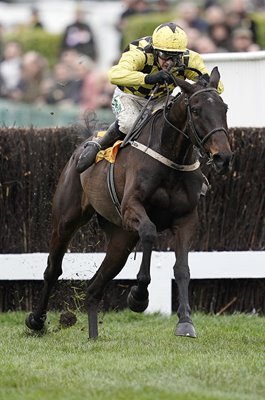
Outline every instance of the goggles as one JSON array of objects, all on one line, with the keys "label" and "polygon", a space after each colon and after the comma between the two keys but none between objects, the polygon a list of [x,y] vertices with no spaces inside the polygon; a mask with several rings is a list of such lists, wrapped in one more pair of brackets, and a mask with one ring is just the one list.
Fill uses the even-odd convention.
[{"label": "goggles", "polygon": [[157,51],[157,56],[163,60],[166,61],[170,59],[175,62],[178,62],[181,58],[183,55],[183,53],[182,52],[174,53],[159,51]]}]

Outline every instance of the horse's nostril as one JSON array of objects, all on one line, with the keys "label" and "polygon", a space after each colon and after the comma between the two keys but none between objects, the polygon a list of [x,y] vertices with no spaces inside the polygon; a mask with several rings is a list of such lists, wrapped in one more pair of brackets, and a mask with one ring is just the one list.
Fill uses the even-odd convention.
[{"label": "horse's nostril", "polygon": [[230,166],[233,156],[232,154],[227,155],[227,154],[222,153],[218,153],[214,155],[213,156],[213,162],[217,172],[222,173],[226,173],[228,170]]},{"label": "horse's nostril", "polygon": [[225,165],[230,163],[232,161],[233,155],[231,154],[227,155],[222,153],[218,153],[214,155],[213,156],[213,160],[215,164],[221,164],[219,163],[225,164]]}]

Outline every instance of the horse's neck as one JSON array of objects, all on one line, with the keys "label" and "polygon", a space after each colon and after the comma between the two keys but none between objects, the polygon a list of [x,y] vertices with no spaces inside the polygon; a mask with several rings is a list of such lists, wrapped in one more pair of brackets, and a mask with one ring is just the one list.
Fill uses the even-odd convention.
[{"label": "horse's neck", "polygon": [[167,115],[167,119],[171,122],[172,126],[165,121],[164,122],[164,127],[161,133],[161,150],[162,154],[175,162],[184,164],[193,163],[196,157],[195,156],[192,144],[185,136],[187,113],[184,105],[179,98],[172,106]]}]

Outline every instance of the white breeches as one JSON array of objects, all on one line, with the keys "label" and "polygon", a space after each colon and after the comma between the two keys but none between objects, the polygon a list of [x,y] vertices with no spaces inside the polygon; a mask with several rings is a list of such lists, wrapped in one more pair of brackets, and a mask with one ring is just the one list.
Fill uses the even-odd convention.
[{"label": "white breeches", "polygon": [[[133,125],[138,116],[147,102],[148,100],[135,95],[129,94],[123,92],[118,88],[116,88],[113,95],[112,104],[112,108],[115,115],[118,121],[119,129],[122,133],[127,134]],[[165,102],[165,98],[160,99],[152,99],[147,106],[146,113],[154,112],[164,107]]]}]

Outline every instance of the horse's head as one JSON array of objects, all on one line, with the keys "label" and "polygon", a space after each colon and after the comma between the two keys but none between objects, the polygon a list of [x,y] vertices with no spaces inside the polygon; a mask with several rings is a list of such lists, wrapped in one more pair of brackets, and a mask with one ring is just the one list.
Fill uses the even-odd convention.
[{"label": "horse's head", "polygon": [[228,139],[227,112],[228,107],[217,92],[217,88],[220,76],[217,66],[212,71],[210,77],[209,82],[204,81],[203,83],[198,80],[198,83],[192,84],[176,77],[176,82],[183,92],[183,97],[187,113],[187,122],[185,132],[195,147],[198,148],[202,155],[207,155],[209,159],[213,164],[218,173],[223,174],[227,172],[231,164],[233,156]]}]

